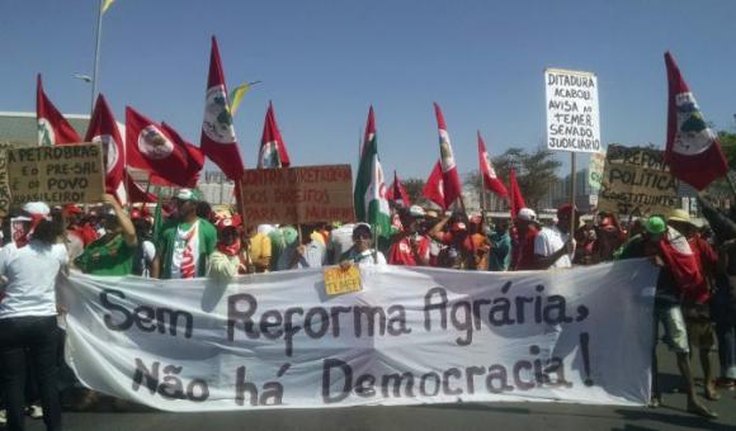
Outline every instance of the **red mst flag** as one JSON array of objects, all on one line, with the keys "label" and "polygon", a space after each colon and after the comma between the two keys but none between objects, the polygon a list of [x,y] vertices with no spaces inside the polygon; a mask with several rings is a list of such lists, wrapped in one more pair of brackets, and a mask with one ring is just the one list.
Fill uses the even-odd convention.
[{"label": "red mst flag", "polygon": [[235,134],[225,81],[216,39],[213,35],[212,40],[210,64],[207,87],[204,115],[202,126],[201,142],[200,146],[204,154],[220,167],[228,178],[235,181],[241,179],[244,169]]},{"label": "red mst flag", "polygon": [[437,161],[422,191],[423,196],[440,206],[445,211],[448,207],[444,190],[444,182],[440,162]]},{"label": "red mst flag", "polygon": [[503,198],[508,196],[508,192],[505,186],[498,178],[494,169],[493,168],[490,157],[486,150],[485,144],[481,136],[479,130],[477,135],[478,145],[478,151],[480,170],[483,180],[484,187],[498,196]]},{"label": "red mst flag", "polygon": [[43,89],[41,74],[37,74],[37,84],[36,107],[38,130],[38,145],[57,145],[79,143],[82,141],[77,132],[56,108],[45,93]]},{"label": "red mst flag", "polygon": [[679,69],[670,53],[666,52],[665,59],[667,72],[669,93],[668,104],[668,125],[665,161],[669,164],[671,173],[677,178],[691,185],[698,190],[702,190],[716,179],[725,176],[728,171],[728,165],[720,146],[716,133],[708,126],[692,93],[682,77]]},{"label": "red mst flag", "polygon": [[126,145],[128,165],[145,170],[181,187],[186,187],[188,182],[187,174],[188,160],[188,155],[185,147],[176,142],[160,125],[142,115],[130,107],[126,107]]},{"label": "red mst flag", "polygon": [[444,208],[449,208],[462,194],[462,189],[448,131],[443,114],[438,104],[434,102],[434,108],[438,125],[440,152],[440,164],[442,173],[444,190],[444,197],[445,201]]},{"label": "red mst flag", "polygon": [[514,168],[511,168],[509,175],[509,182],[510,190],[509,201],[511,216],[512,219],[515,219],[521,209],[526,207],[525,201],[521,193],[521,191],[516,178],[516,172]]},{"label": "red mst flag", "polygon": [[103,151],[103,160],[106,172],[105,180],[106,188],[106,192],[116,197],[121,204],[127,203],[127,194],[125,188],[125,167],[124,148],[117,123],[103,95],[99,93],[84,141],[89,142],[101,142]]},{"label": "red mst flag", "polygon": [[386,194],[386,198],[390,201],[396,202],[401,200],[401,206],[408,208],[411,206],[411,203],[407,192],[400,180],[395,170],[394,172],[394,180]]},{"label": "red mst flag", "polygon": [[277,124],[272,103],[269,101],[269,106],[266,114],[260,147],[257,168],[271,168],[290,167],[290,162],[289,155]]}]

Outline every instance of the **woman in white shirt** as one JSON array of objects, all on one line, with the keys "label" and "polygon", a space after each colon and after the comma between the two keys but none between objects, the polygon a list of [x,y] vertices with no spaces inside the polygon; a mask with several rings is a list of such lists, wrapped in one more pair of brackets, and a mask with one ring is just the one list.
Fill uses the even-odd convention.
[{"label": "woman in white shirt", "polygon": [[2,290],[3,299],[0,303],[0,375],[5,389],[8,430],[23,430],[26,366],[32,367],[38,381],[44,420],[47,430],[61,430],[61,414],[57,384],[57,353],[59,338],[55,287],[58,274],[67,269],[68,256],[65,246],[59,242],[62,232],[61,225],[37,214],[32,215],[35,219],[30,241],[21,247],[12,242],[0,250],[0,275],[8,280]]}]

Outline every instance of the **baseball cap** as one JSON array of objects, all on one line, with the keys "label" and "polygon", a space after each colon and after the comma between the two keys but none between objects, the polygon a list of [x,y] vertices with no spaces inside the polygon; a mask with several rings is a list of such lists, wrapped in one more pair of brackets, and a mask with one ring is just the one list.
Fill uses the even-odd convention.
[{"label": "baseball cap", "polygon": [[422,217],[426,216],[426,212],[425,211],[421,206],[417,205],[412,205],[409,209],[409,214],[414,217]]},{"label": "baseball cap", "polygon": [[645,230],[651,234],[660,234],[664,233],[666,229],[666,225],[665,221],[662,217],[658,216],[651,216],[645,221],[644,226]]},{"label": "baseball cap", "polygon": [[181,188],[175,196],[176,199],[184,201],[198,201],[199,199],[198,192],[195,190],[187,188]]},{"label": "baseball cap", "polygon": [[521,208],[517,216],[518,219],[523,221],[532,222],[536,222],[537,220],[537,216],[535,212],[531,209],[529,208]]},{"label": "baseball cap", "polygon": [[30,215],[47,216],[50,214],[50,208],[46,203],[42,202],[28,202],[21,208],[24,212]]}]

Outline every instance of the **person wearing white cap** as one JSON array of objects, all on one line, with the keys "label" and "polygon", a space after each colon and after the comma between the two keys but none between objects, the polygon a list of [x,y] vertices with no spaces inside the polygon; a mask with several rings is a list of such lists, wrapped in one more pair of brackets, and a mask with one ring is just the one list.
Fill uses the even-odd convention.
[{"label": "person wearing white cap", "polygon": [[536,269],[534,251],[534,243],[539,231],[539,225],[536,214],[531,208],[521,208],[518,213],[515,222],[518,235],[517,241],[512,250],[512,266],[513,270],[529,270]]},{"label": "person wearing white cap", "polygon": [[180,189],[174,199],[176,204],[178,221],[175,225],[171,225],[163,230],[160,242],[156,246],[157,253],[152,264],[151,272],[152,278],[177,279],[184,279],[205,276],[209,257],[215,249],[217,242],[217,230],[208,220],[198,217],[197,212],[198,192],[191,189]]},{"label": "person wearing white cap", "polygon": [[60,336],[57,323],[56,280],[59,274],[68,268],[68,256],[65,245],[59,242],[63,231],[61,224],[50,220],[48,206],[40,202],[25,204],[23,210],[34,225],[25,244],[11,243],[0,250],[0,276],[5,277],[7,282],[2,289],[4,297],[0,304],[0,374],[5,393],[8,426],[10,430],[23,429],[26,367],[31,367],[37,379],[46,427],[50,430],[61,430],[61,413],[57,383],[57,355]]}]

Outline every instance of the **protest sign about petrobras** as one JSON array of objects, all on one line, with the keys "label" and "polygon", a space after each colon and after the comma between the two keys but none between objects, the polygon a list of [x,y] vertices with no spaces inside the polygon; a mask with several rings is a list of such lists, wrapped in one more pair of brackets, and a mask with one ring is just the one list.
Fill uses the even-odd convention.
[{"label": "protest sign about petrobras", "polygon": [[664,160],[662,151],[643,147],[629,147],[618,145],[609,145],[607,153],[603,179],[599,193],[598,209],[623,215],[644,216],[659,214],[667,214],[674,208],[680,208],[680,200],[678,196],[679,183],[671,174]]},{"label": "protest sign about petrobras", "polygon": [[597,77],[594,73],[550,68],[545,70],[547,134],[547,146],[549,150],[560,150],[576,152],[599,152],[601,148],[599,114]]},{"label": "protest sign about petrobras", "polygon": [[208,411],[271,408],[320,408],[365,405],[399,405],[469,401],[559,401],[592,404],[645,405],[650,399],[650,370],[653,341],[652,309],[657,270],[645,259],[636,259],[573,269],[500,273],[382,266],[361,269],[361,290],[334,296],[326,294],[322,268],[240,276],[223,286],[206,279],[156,281],[135,277],[94,277],[73,272],[61,292],[67,312],[67,361],[84,384],[96,390],[167,411]]},{"label": "protest sign about petrobras", "polygon": [[9,212],[12,200],[10,187],[8,170],[7,151],[11,146],[0,144],[0,217],[6,216]]},{"label": "protest sign about petrobras", "polygon": [[53,206],[67,203],[97,203],[104,192],[104,170],[101,145],[97,143],[16,148],[7,150],[7,161],[11,194],[11,206],[19,206],[30,201],[43,201]]},{"label": "protest sign about petrobras", "polygon": [[352,177],[350,165],[323,165],[272,169],[246,169],[240,183],[241,198],[244,218],[248,224],[272,223],[283,224],[297,224],[334,221],[349,222],[354,220],[352,185]]}]

